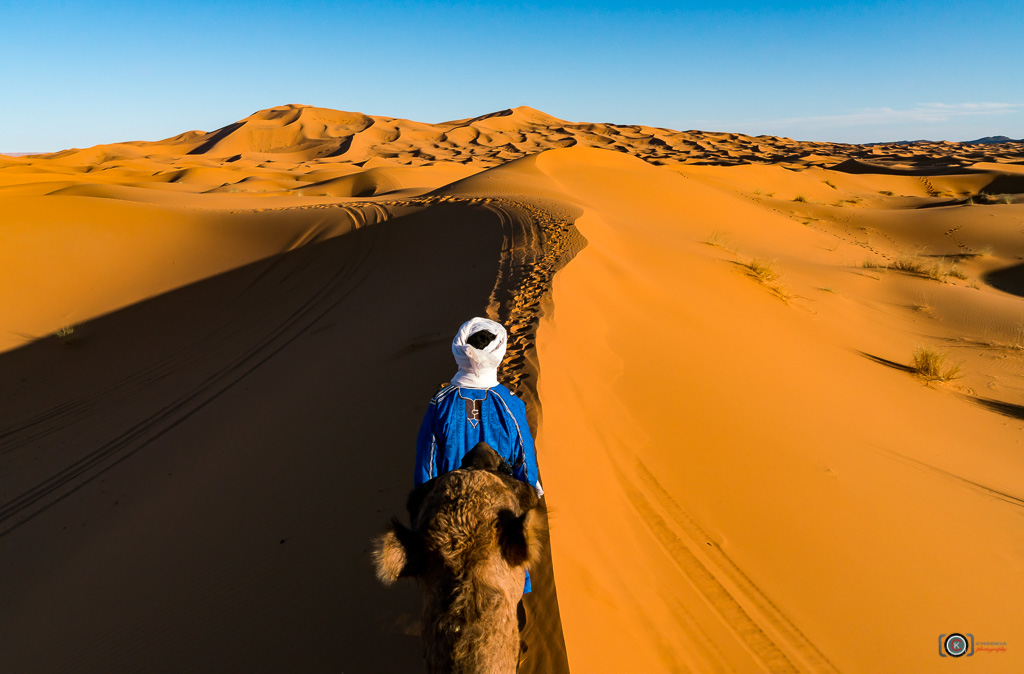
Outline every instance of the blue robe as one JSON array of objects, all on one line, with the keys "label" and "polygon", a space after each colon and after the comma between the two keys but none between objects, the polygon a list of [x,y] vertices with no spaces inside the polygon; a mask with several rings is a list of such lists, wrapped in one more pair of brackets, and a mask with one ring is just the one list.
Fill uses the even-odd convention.
[{"label": "blue robe", "polygon": [[[459,468],[464,457],[478,442],[485,442],[507,461],[512,469],[513,476],[535,488],[539,495],[543,493],[540,484],[533,439],[527,422],[525,403],[502,384],[486,389],[461,388],[450,384],[444,386],[430,401],[418,434],[414,483],[418,486],[433,478]],[[531,590],[530,576],[527,572],[524,593]]]}]

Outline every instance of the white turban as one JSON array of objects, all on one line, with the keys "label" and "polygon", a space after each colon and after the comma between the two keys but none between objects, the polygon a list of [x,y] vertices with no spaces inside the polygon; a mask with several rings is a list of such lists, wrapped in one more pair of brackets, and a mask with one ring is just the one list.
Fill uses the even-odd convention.
[{"label": "white turban", "polygon": [[[452,351],[459,369],[452,379],[452,384],[460,387],[480,389],[489,388],[498,385],[497,370],[505,354],[507,345],[507,333],[504,327],[497,322],[484,318],[477,317],[470,320],[462,325],[452,343]],[[468,338],[483,329],[495,335],[494,339],[482,349],[477,349],[467,343]]]}]

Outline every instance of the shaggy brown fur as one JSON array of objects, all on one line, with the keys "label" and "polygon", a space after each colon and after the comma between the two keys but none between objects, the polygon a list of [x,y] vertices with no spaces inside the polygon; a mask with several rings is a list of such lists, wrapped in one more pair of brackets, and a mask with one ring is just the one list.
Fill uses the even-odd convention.
[{"label": "shaggy brown fur", "polygon": [[411,531],[394,520],[390,531],[374,540],[374,561],[378,578],[389,585],[402,575],[417,577],[423,591],[423,641],[428,670],[433,674],[514,673],[520,648],[515,608],[522,595],[525,569],[540,553],[539,519],[534,511],[538,503],[534,489],[510,476],[490,470],[500,459],[491,448],[477,445],[475,457],[462,468],[432,480],[410,494]]}]

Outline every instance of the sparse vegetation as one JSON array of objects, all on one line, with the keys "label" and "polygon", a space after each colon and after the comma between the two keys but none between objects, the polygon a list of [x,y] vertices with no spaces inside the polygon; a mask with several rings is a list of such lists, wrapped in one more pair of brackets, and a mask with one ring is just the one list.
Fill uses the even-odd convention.
[{"label": "sparse vegetation", "polygon": [[996,195],[979,192],[974,194],[966,193],[965,205],[985,205],[1008,204],[1014,203],[1010,195]]},{"label": "sparse vegetation", "polygon": [[70,324],[66,324],[53,333],[63,344],[71,344],[78,340],[79,336],[74,325]]},{"label": "sparse vegetation", "polygon": [[712,232],[705,241],[706,244],[712,246],[717,247],[730,252],[736,252],[731,248],[731,243],[727,235],[720,231],[717,230]]},{"label": "sparse vegetation", "polygon": [[955,263],[951,263],[948,269],[948,275],[952,277],[956,278],[960,280],[967,280],[968,278],[967,274]]},{"label": "sparse vegetation", "polygon": [[743,265],[748,274],[780,299],[787,303],[791,300],[792,295],[788,288],[780,283],[781,274],[775,261],[755,258]]},{"label": "sparse vegetation", "polygon": [[883,190],[879,192],[879,193],[886,196],[894,196],[894,192],[887,190]]},{"label": "sparse vegetation", "polygon": [[952,262],[943,257],[935,262],[930,262],[919,257],[903,255],[894,262],[889,264],[880,263],[870,259],[863,262],[861,267],[868,268],[886,268],[921,276],[946,283],[952,278],[965,280],[969,277],[956,262]]},{"label": "sparse vegetation", "polygon": [[963,258],[986,257],[993,255],[993,248],[989,245],[987,245],[978,250],[970,250],[960,254],[956,257]]},{"label": "sparse vegetation", "polygon": [[833,189],[837,189],[836,185],[829,180],[825,180],[824,183],[825,184]]},{"label": "sparse vegetation", "polygon": [[954,262],[949,262],[945,258],[941,258],[938,262],[928,265],[921,273],[928,278],[942,282],[948,282],[950,277],[959,279],[966,280],[967,276],[959,266]]},{"label": "sparse vegetation", "polygon": [[889,268],[916,274],[925,274],[927,269],[923,261],[916,257],[902,256],[889,266]]},{"label": "sparse vegetation", "polygon": [[763,284],[771,283],[779,278],[780,274],[775,261],[767,261],[759,258],[755,258],[745,265],[751,275],[759,282]]},{"label": "sparse vegetation", "polygon": [[818,289],[820,290],[827,293],[834,294],[837,292],[833,287],[822,287]]},{"label": "sparse vegetation", "polygon": [[1013,336],[1007,347],[1017,351],[1024,351],[1024,321],[1016,326]]},{"label": "sparse vegetation", "polygon": [[962,365],[948,362],[946,355],[938,351],[923,347],[919,347],[914,350],[913,357],[913,369],[915,374],[927,383],[936,382],[944,383],[963,376],[961,370]]},{"label": "sparse vegetation", "polygon": [[792,200],[795,202],[807,203],[808,201],[806,197],[802,195],[798,195]]}]

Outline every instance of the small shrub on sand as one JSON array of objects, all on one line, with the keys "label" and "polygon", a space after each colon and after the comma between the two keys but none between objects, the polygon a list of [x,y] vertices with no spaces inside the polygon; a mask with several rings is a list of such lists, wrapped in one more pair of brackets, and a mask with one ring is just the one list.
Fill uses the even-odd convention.
[{"label": "small shrub on sand", "polygon": [[949,271],[949,276],[962,280],[967,280],[967,275],[959,266],[954,263],[950,266]]},{"label": "small shrub on sand", "polygon": [[1024,351],[1024,323],[1020,323],[1015,329],[1013,337],[1008,344],[1008,348],[1019,351]]},{"label": "small shrub on sand", "polygon": [[777,266],[774,261],[768,261],[757,258],[753,258],[746,266],[750,275],[754,277],[757,281],[763,284],[767,284],[777,280],[780,276]]},{"label": "small shrub on sand", "polygon": [[777,297],[787,303],[791,300],[793,296],[789,289],[784,285],[778,282],[781,276],[775,261],[769,261],[758,258],[754,258],[749,262],[742,265],[750,276],[752,277]]},{"label": "small shrub on sand", "polygon": [[77,333],[74,325],[66,324],[53,333],[63,344],[69,345],[74,343],[78,340],[80,335]]},{"label": "small shrub on sand", "polygon": [[906,256],[902,256],[889,266],[889,268],[916,274],[925,274],[927,270],[926,265],[919,258]]},{"label": "small shrub on sand", "polygon": [[902,256],[887,268],[921,276],[945,283],[952,277],[963,280],[968,278],[965,272],[955,262],[951,262],[943,258],[936,262],[931,263],[918,257]]},{"label": "small shrub on sand", "polygon": [[806,197],[802,195],[798,195],[792,200],[795,202],[807,203],[808,201]]},{"label": "small shrub on sand", "polygon": [[894,192],[887,190],[883,190],[879,192],[879,193],[886,196],[894,196]]},{"label": "small shrub on sand", "polygon": [[962,376],[960,364],[948,363],[946,355],[934,350],[922,347],[914,349],[913,358],[913,369],[916,375],[927,382],[947,382]]},{"label": "small shrub on sand", "polygon": [[966,275],[960,267],[955,263],[947,261],[944,258],[930,266],[924,271],[924,275],[929,278],[942,282],[948,282],[950,277],[964,280],[968,279]]},{"label": "small shrub on sand", "polygon": [[731,247],[731,243],[727,235],[720,231],[715,230],[711,233],[705,241],[706,244],[712,246],[721,248],[730,252],[734,252]]},{"label": "small shrub on sand", "polygon": [[836,185],[829,180],[826,180],[822,182],[833,189],[837,189]]}]

